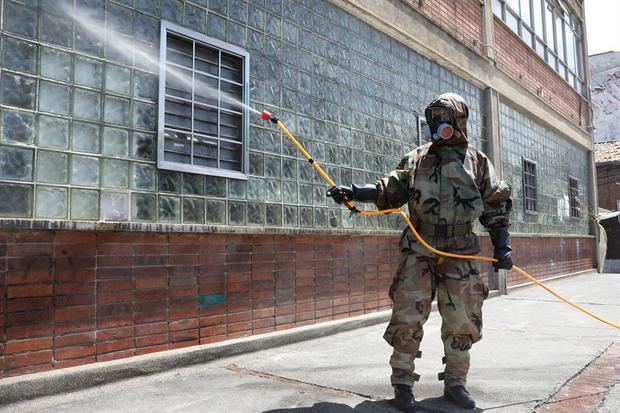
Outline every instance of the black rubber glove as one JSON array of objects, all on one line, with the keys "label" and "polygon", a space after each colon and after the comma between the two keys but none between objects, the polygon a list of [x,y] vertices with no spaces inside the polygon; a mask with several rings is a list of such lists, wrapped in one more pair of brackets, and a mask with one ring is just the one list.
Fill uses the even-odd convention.
[{"label": "black rubber glove", "polygon": [[510,237],[507,226],[497,226],[489,228],[489,232],[494,250],[494,256],[498,261],[493,263],[494,272],[500,269],[510,270],[513,265],[511,255]]},{"label": "black rubber glove", "polygon": [[341,204],[346,201],[374,202],[378,196],[378,192],[376,186],[373,184],[366,184],[362,186],[357,186],[354,184],[350,187],[346,186],[342,186],[330,188],[327,192],[327,196],[333,198],[336,203]]}]

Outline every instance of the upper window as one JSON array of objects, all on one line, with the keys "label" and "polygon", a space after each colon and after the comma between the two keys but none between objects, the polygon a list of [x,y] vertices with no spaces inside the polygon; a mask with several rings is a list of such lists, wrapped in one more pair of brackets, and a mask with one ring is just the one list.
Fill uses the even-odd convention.
[{"label": "upper window", "polygon": [[565,0],[493,0],[493,13],[502,20],[518,35],[543,59],[571,85],[580,93],[584,95],[583,45],[581,23],[565,4]]},{"label": "upper window", "polygon": [[536,163],[525,159],[523,159],[523,184],[524,192],[523,190],[524,200],[524,208],[525,212],[537,212],[537,188],[536,167]]},{"label": "upper window", "polygon": [[578,189],[578,179],[570,177],[569,180],[569,191],[570,213],[570,217],[580,217],[580,207],[578,195],[579,194]]},{"label": "upper window", "polygon": [[247,89],[249,60],[248,53],[237,47],[166,22],[162,22],[160,61],[159,119],[158,142],[158,168],[245,179],[247,168],[247,143],[248,115],[245,104],[248,99]]}]

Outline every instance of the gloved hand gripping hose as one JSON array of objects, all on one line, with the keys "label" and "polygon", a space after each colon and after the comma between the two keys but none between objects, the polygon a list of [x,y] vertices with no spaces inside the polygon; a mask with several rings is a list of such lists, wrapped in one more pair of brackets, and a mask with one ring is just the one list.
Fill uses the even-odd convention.
[{"label": "gloved hand gripping hose", "polygon": [[[397,208],[374,211],[359,210],[350,201],[345,201],[344,205],[354,214],[368,215],[369,216],[396,213],[401,215],[416,238],[426,249],[438,256],[459,259],[485,261],[485,262],[498,263],[497,259],[489,257],[481,256],[461,255],[437,250],[428,244],[419,234],[414,227],[408,215],[402,210]],[[269,120],[277,126],[302,153],[311,164],[329,185],[330,189],[336,186],[334,182],[317,163],[313,160],[311,156],[277,117],[272,116],[269,112],[263,111],[259,117],[264,120]],[[513,265],[511,268],[535,284],[541,287],[555,297],[582,312],[616,329],[620,329],[620,324],[609,321],[594,314],[582,307],[559,295],[532,276],[520,268]]]}]

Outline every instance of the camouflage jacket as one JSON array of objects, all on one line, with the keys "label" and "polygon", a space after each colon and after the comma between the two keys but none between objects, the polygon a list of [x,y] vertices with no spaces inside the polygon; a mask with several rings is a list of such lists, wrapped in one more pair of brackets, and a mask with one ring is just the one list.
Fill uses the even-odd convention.
[{"label": "camouflage jacket", "polygon": [[[441,231],[425,234],[423,230],[418,231],[427,242],[440,250],[466,254],[477,254],[480,250],[477,236],[470,230],[476,218],[487,228],[497,225],[509,225],[509,213],[512,205],[510,187],[497,179],[494,168],[488,158],[480,151],[464,143],[457,145],[438,145],[430,143],[413,150],[404,157],[393,172],[376,182],[379,193],[376,203],[379,209],[399,208],[407,202],[412,221],[422,229],[441,225],[461,230],[451,236],[443,236]],[[403,233],[401,241],[401,250],[409,249],[428,256],[433,255],[415,240],[408,227]]]}]

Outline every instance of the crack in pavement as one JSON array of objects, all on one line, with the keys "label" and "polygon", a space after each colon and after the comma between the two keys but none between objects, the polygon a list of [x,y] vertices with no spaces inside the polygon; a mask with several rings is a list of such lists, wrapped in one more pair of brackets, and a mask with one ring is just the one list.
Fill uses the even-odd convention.
[{"label": "crack in pavement", "polygon": [[503,408],[527,404],[530,403],[537,402],[537,403],[542,401],[545,399],[534,399],[530,400],[521,402],[517,402],[508,404],[490,407],[482,409],[482,411],[486,411]]},{"label": "crack in pavement", "polygon": [[309,386],[321,391],[342,395],[348,395],[346,396],[354,395],[362,397],[369,400],[383,400],[383,399],[374,397],[370,395],[355,392],[343,389],[335,388],[302,381],[285,377],[262,372],[243,368],[235,364],[230,364],[232,365],[222,367],[228,370],[238,373],[277,381],[284,383],[294,384],[298,385]]},{"label": "crack in pavement", "polygon": [[[534,407],[534,412],[536,412],[543,407],[547,405],[553,404],[562,401],[560,400],[551,402],[554,396],[556,395],[575,378],[582,374],[585,370],[591,366],[609,350],[614,344],[614,342],[610,342],[604,349],[598,353],[585,365],[575,373],[557,387],[555,391],[551,392],[548,397],[544,399]],[[588,396],[599,394],[605,392],[599,392],[591,394],[578,396],[574,398],[569,398],[564,400],[572,400]]]}]

